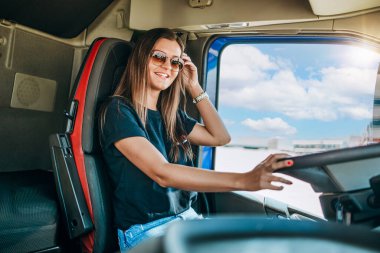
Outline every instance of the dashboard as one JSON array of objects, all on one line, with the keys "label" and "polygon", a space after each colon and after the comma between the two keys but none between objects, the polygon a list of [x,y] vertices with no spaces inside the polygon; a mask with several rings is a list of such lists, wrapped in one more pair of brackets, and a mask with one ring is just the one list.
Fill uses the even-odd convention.
[{"label": "dashboard", "polygon": [[[371,145],[335,150],[312,154],[284,158],[293,160],[294,166],[276,171],[302,180],[311,184],[314,190],[321,193],[320,200],[326,221],[319,222],[298,214],[293,214],[283,219],[277,216],[270,216],[263,218],[248,215],[242,216],[219,216],[208,219],[182,221],[171,225],[165,235],[151,240],[131,250],[131,253],[151,252],[178,253],[257,252],[290,252],[294,253],[305,252],[317,253],[322,252],[341,252],[364,253],[380,252],[380,234],[371,230],[366,226],[346,226],[353,224],[363,224],[368,225],[372,228],[379,226],[380,220],[379,188],[380,162],[380,144],[371,144]],[[286,209],[275,202],[266,203],[269,210],[272,206],[275,214],[277,209]]]}]

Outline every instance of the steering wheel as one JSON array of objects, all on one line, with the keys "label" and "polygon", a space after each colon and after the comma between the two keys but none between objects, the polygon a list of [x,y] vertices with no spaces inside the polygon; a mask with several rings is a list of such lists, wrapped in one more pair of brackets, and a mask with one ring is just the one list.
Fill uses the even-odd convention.
[{"label": "steering wheel", "polygon": [[219,217],[202,220],[192,220],[179,222],[170,226],[167,233],[163,239],[164,253],[217,253],[221,252],[225,253],[240,252],[285,252],[299,253],[307,251],[312,253],[329,252],[353,252],[355,253],[376,252],[380,251],[379,234],[370,231],[361,227],[347,227],[339,224],[326,222],[320,223],[308,221],[300,221],[278,220],[245,216],[243,217]]},{"label": "steering wheel", "polygon": [[[328,151],[298,156],[289,157],[281,160],[289,159],[293,161],[293,166],[278,170],[275,172],[286,174],[304,181],[310,183],[315,192],[343,192],[357,190],[365,188],[369,188],[369,180],[370,178],[379,174],[378,167],[374,164],[380,164],[380,143],[364,146],[354,147]],[[348,175],[356,180],[355,185],[345,185],[347,180],[343,177]],[[361,181],[357,182],[359,178]]]}]

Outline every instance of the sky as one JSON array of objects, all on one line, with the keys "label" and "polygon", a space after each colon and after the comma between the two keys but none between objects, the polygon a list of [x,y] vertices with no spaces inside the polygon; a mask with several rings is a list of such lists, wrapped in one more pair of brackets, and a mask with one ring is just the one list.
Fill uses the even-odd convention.
[{"label": "sky", "polygon": [[380,59],[380,55],[368,49],[347,45],[324,44],[320,45],[314,44],[237,44],[229,46],[222,51],[220,70],[219,103],[218,110],[234,141],[244,138],[261,138],[268,139],[273,137],[289,140],[343,139],[353,136],[361,136],[365,134],[367,125],[371,122],[372,118],[373,97],[376,80],[376,75]]}]

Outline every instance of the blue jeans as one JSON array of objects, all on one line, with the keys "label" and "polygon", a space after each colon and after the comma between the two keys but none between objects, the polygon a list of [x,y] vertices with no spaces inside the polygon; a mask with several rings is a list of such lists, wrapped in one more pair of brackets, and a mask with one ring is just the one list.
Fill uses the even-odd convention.
[{"label": "blue jeans", "polygon": [[137,245],[143,241],[151,237],[154,237],[162,235],[165,233],[167,227],[172,223],[179,220],[197,219],[201,219],[204,217],[196,213],[194,209],[191,208],[181,213],[173,216],[163,218],[144,224],[137,224],[132,226],[128,229],[124,231],[119,229],[117,230],[118,236],[119,245],[121,253],[127,252],[128,250]]}]

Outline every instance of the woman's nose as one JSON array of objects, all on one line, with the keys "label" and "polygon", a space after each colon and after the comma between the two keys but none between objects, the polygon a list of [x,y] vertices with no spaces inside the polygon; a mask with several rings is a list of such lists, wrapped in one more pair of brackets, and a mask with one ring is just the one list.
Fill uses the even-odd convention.
[{"label": "woman's nose", "polygon": [[170,60],[171,59],[167,58],[166,59],[162,66],[163,67],[167,69],[171,69],[172,68],[171,65]]}]

